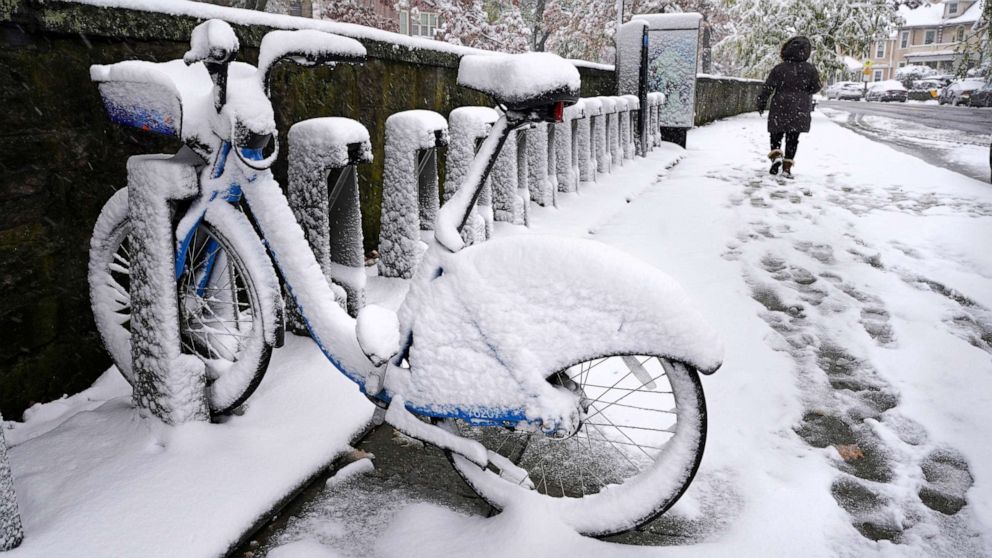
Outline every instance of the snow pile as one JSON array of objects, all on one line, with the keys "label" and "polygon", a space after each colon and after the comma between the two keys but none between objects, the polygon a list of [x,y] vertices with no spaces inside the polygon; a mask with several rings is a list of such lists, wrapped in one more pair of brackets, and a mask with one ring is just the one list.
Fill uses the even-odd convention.
[{"label": "snow pile", "polygon": [[542,508],[538,501],[528,501],[509,507],[497,516],[490,518],[468,516],[431,504],[413,504],[399,512],[392,523],[376,543],[375,554],[384,558],[435,558],[472,556],[478,558],[499,558],[511,556],[525,556],[591,558],[608,556],[647,555],[647,549],[637,552],[609,543],[583,537]]},{"label": "snow pile", "polygon": [[[432,280],[414,282],[399,315],[404,328],[410,330],[414,340],[408,359],[416,372],[400,390],[412,404],[429,405],[436,401],[459,401],[468,406],[524,409],[530,419],[554,417],[561,394],[544,380],[549,373],[597,356],[621,353],[668,356],[710,372],[720,365],[720,340],[695,311],[677,284],[654,268],[594,242],[547,237],[529,236],[498,239],[439,257],[440,276]],[[594,296],[598,304],[587,303]]]},{"label": "snow pile", "polygon": [[400,346],[400,329],[396,315],[393,311],[378,305],[372,304],[363,308],[358,316],[356,326],[356,333],[358,341],[364,352],[377,367],[390,360],[398,351]]},{"label": "snow pile", "polygon": [[432,176],[425,177],[429,183],[422,183],[424,174],[431,174],[430,169],[418,173],[419,154],[425,150],[433,150],[437,144],[439,135],[442,142],[447,143],[447,121],[439,113],[423,110],[412,110],[393,114],[385,122],[385,157],[379,250],[380,254],[379,269],[382,276],[408,278],[412,277],[421,253],[425,248],[420,238],[420,230],[431,230],[439,202],[436,183],[437,177],[435,166]]},{"label": "snow pile", "polygon": [[349,380],[334,371],[310,340],[287,335],[285,348],[275,351],[267,374],[241,416],[233,416],[221,423],[188,423],[173,427],[139,415],[129,401],[130,387],[113,367],[89,389],[69,398],[30,408],[24,423],[4,423],[9,438],[16,443],[9,451],[27,538],[9,557],[98,556],[136,556],[160,558],[225,555],[245,531],[288,494],[347,450],[352,439],[364,429],[374,409]]},{"label": "snow pile", "polygon": [[486,93],[494,97],[498,102],[510,105],[526,102],[547,92],[562,90],[577,97],[580,86],[580,76],[574,65],[551,53],[527,53],[512,55],[471,55],[463,57],[459,65],[458,84]]},{"label": "snow pile", "polygon": [[234,57],[240,48],[239,42],[230,25],[221,20],[211,19],[196,26],[191,33],[190,44],[190,50],[184,54],[183,59],[187,65],[206,60],[213,60],[217,54],[224,54],[223,58]]}]

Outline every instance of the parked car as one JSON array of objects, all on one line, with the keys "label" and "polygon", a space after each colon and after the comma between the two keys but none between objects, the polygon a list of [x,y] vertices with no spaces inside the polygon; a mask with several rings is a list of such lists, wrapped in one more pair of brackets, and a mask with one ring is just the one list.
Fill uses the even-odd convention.
[{"label": "parked car", "polygon": [[829,86],[824,92],[827,99],[850,100],[858,100],[862,97],[863,91],[863,85],[855,82],[838,82]]},{"label": "parked car", "polygon": [[940,81],[932,79],[915,80],[908,92],[908,100],[920,101],[935,100],[939,95],[941,90],[944,86]]},{"label": "parked car", "polygon": [[969,105],[973,107],[992,107],[992,81],[987,81],[982,87],[971,94],[969,101]]},{"label": "parked car", "polygon": [[955,81],[955,76],[947,74],[949,75],[941,75],[931,76],[925,79],[936,81],[940,83],[940,88],[946,87]]},{"label": "parked car", "polygon": [[853,101],[859,100],[864,90],[864,85],[851,81],[839,81],[826,89],[826,98],[833,99]]},{"label": "parked car", "polygon": [[977,90],[983,87],[985,83],[983,79],[971,78],[960,80],[955,82],[943,89],[938,100],[941,105],[948,104],[956,106],[961,104],[968,105],[972,94]]},{"label": "parked car", "polygon": [[866,101],[875,101],[886,102],[890,101],[905,102],[908,97],[908,91],[898,80],[887,80],[870,84],[865,97]]}]

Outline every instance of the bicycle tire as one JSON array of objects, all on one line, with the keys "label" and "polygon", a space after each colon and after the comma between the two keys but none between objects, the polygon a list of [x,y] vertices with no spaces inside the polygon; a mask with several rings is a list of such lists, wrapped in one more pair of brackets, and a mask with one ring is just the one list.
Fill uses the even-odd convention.
[{"label": "bicycle tire", "polygon": [[[558,440],[538,433],[521,433],[498,427],[475,427],[458,420],[445,420],[444,425],[454,432],[482,443],[491,451],[495,451],[526,471],[533,487],[528,488],[501,476],[494,464],[483,470],[458,454],[446,452],[451,464],[471,488],[496,509],[502,509],[520,496],[517,492],[523,491],[539,495],[549,511],[580,533],[589,536],[603,537],[637,528],[665,513],[685,492],[691,483],[702,459],[706,436],[706,406],[701,384],[695,370],[683,364],[654,356],[632,355],[611,355],[581,362],[549,377],[564,385],[561,372],[578,385],[582,397],[594,396],[579,431],[568,439]],[[656,453],[653,445],[625,451],[637,436],[649,435],[642,424],[630,424],[636,417],[656,412],[660,415],[671,410],[638,410],[652,394],[637,390],[649,385],[627,375],[612,383],[593,384],[590,368],[582,368],[585,364],[633,356],[643,365],[654,359],[665,374],[651,377],[656,386],[663,376],[671,390],[670,398],[676,421],[671,436]],[[603,449],[623,454],[634,474],[618,474],[616,457],[610,457]],[[636,451],[644,452],[643,468],[637,468],[632,458]],[[601,425],[612,424],[623,438],[606,433]],[[543,478],[533,476],[539,464]],[[611,411],[607,413],[610,408],[623,411],[627,416]],[[598,488],[591,486],[594,480],[601,481]],[[617,389],[611,400],[606,393]],[[628,399],[636,393],[640,401]],[[659,396],[665,395],[662,390],[655,390]]]},{"label": "bicycle tire", "polygon": [[[253,315],[254,322],[244,343],[239,345],[225,365],[209,353],[209,349],[190,342],[191,337],[204,337],[203,329],[192,331],[189,320],[184,319],[183,288],[189,284],[177,280],[177,294],[180,310],[180,335],[183,353],[197,355],[207,366],[208,381],[207,398],[211,414],[215,416],[229,413],[245,402],[260,384],[271,358],[272,344],[266,341],[258,319],[258,307],[262,298],[256,278],[274,272],[251,263],[254,259],[242,257],[241,252],[255,249],[265,251],[261,246],[246,246],[247,242],[259,242],[254,238],[245,239],[235,231],[230,231],[224,220],[213,221],[208,214],[199,225],[195,234],[215,239],[220,248],[213,255],[218,258],[230,257],[244,288],[240,295]],[[129,281],[129,254],[128,237],[131,227],[128,215],[128,190],[124,188],[114,194],[105,205],[97,221],[91,241],[89,268],[89,282],[93,315],[103,344],[117,368],[132,385],[135,381],[131,358],[129,319],[130,312]],[[195,246],[187,252],[187,266],[191,268],[189,258],[197,258]]]}]

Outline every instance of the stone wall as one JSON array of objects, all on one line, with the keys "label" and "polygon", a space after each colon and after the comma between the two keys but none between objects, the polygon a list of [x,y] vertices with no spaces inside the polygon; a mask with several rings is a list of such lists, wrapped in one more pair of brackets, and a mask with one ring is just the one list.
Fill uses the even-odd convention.
[{"label": "stone wall", "polygon": [[[105,116],[96,88],[89,82],[88,66],[130,59],[165,61],[181,57],[187,48],[190,30],[202,20],[192,16],[160,14],[126,9],[103,9],[57,0],[0,0],[0,104],[3,114],[0,130],[0,335],[0,409],[15,420],[32,402],[48,400],[86,388],[109,363],[93,325],[86,278],[89,236],[101,206],[115,190],[125,185],[125,161],[130,155],[176,151],[179,142],[111,125]],[[366,249],[373,249],[378,239],[385,119],[395,111],[430,108],[446,116],[454,107],[489,103],[485,97],[456,85],[458,55],[450,49],[414,49],[356,36],[366,46],[370,58],[363,66],[309,69],[286,64],[275,70],[273,87],[277,121],[283,139],[292,123],[319,116],[343,116],[357,119],[369,128],[376,162],[360,169],[360,193]],[[736,91],[736,83],[701,79],[697,103],[698,123],[749,109],[748,91]],[[581,67],[583,96],[612,94],[616,87],[613,73],[605,68]],[[242,45],[241,59],[254,63],[261,38],[269,29],[263,25],[233,25]],[[285,151],[273,169],[281,183],[285,183]]]},{"label": "stone wall", "polygon": [[756,110],[757,98],[763,86],[762,81],[737,78],[729,78],[700,75],[697,84],[695,108],[695,124],[698,126],[718,119]]}]

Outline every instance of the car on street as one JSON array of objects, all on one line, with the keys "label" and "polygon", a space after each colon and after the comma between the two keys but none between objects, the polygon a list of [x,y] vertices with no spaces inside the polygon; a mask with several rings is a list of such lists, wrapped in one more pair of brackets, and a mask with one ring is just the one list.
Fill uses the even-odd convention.
[{"label": "car on street", "polygon": [[992,79],[984,84],[981,88],[972,93],[969,100],[969,105],[973,107],[992,107]]},{"label": "car on street", "polygon": [[954,106],[961,105],[968,105],[972,94],[983,87],[985,83],[984,79],[972,78],[965,79],[956,81],[943,89],[938,100],[941,105],[950,104]]},{"label": "car on street", "polygon": [[898,102],[905,102],[908,97],[908,91],[898,80],[887,80],[870,84],[867,92],[865,96],[865,101],[872,101],[887,102],[891,101]]},{"label": "car on street", "polygon": [[914,80],[908,92],[908,100],[921,101],[935,100],[939,95],[940,91],[944,86],[941,81],[932,79]]},{"label": "car on street", "polygon": [[860,100],[862,96],[864,88],[862,84],[854,82],[846,82],[835,83],[827,87],[824,93],[827,99],[848,100]]}]

